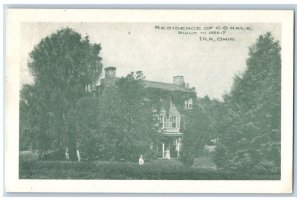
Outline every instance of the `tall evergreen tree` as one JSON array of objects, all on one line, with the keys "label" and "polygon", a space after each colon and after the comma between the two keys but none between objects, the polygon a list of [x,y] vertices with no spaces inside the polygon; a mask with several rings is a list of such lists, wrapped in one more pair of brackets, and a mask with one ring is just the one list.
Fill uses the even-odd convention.
[{"label": "tall evergreen tree", "polygon": [[277,171],[280,167],[280,120],[281,116],[280,112],[281,98],[281,59],[279,42],[274,40],[271,33],[266,33],[258,38],[255,44],[249,48],[249,57],[247,61],[247,68],[243,75],[236,77],[231,93],[226,96],[224,106],[227,111],[226,127],[224,127],[224,134],[222,138],[222,144],[219,145],[216,157],[216,161],[220,167],[254,171]]},{"label": "tall evergreen tree", "polygon": [[69,28],[64,28],[43,39],[34,49],[30,54],[30,61],[28,65],[30,69],[34,79],[33,91],[32,96],[36,100],[31,107],[35,109],[34,121],[37,128],[35,139],[39,151],[41,156],[45,153],[50,150],[62,149],[64,147],[69,147],[71,159],[75,159],[76,143],[76,138],[75,133],[71,130],[72,126],[68,125],[67,114],[70,110],[76,106],[76,102],[87,94],[87,89],[89,85],[94,83],[99,78],[102,68],[101,60],[99,53],[101,49],[100,44],[91,44],[88,37],[82,38],[80,34]]}]

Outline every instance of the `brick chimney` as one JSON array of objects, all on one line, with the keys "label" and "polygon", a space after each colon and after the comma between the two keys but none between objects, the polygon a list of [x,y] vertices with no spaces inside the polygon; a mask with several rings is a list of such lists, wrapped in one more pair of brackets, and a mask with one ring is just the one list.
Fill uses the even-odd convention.
[{"label": "brick chimney", "polygon": [[116,67],[107,67],[103,70],[105,70],[105,78],[107,79],[111,78],[115,78],[116,76]]},{"label": "brick chimney", "polygon": [[173,84],[174,84],[181,87],[185,87],[184,77],[182,76],[174,76],[173,79]]}]

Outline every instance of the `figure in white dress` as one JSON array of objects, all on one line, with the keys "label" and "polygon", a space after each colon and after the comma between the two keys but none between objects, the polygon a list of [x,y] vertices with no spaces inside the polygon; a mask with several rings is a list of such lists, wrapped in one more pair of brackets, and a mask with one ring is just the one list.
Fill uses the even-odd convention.
[{"label": "figure in white dress", "polygon": [[167,149],[165,154],[165,158],[168,159],[172,158],[170,156],[170,151],[171,150]]},{"label": "figure in white dress", "polygon": [[65,155],[65,159],[68,160],[69,160],[69,152],[68,148],[66,148]]},{"label": "figure in white dress", "polygon": [[139,165],[144,165],[144,160],[142,155],[140,155],[139,161]]},{"label": "figure in white dress", "polygon": [[81,158],[80,157],[80,153],[78,148],[77,150],[77,154],[78,162],[80,162]]}]

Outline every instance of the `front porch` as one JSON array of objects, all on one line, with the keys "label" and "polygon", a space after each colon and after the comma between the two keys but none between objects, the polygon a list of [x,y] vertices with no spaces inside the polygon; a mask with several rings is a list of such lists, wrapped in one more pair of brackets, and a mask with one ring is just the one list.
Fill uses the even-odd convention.
[{"label": "front porch", "polygon": [[158,153],[162,153],[161,154],[159,158],[161,159],[165,159],[178,158],[180,154],[182,142],[182,134],[162,134],[159,136],[158,147],[157,145]]}]

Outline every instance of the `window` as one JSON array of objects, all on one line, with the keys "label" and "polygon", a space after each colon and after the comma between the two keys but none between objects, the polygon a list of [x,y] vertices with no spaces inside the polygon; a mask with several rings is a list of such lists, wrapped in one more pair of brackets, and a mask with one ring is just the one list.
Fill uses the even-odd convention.
[{"label": "window", "polygon": [[188,99],[190,100],[185,100],[184,103],[184,108],[187,109],[192,109],[193,101],[192,99]]},{"label": "window", "polygon": [[184,103],[184,108],[187,109],[188,109],[188,101],[186,99]]},{"label": "window", "polygon": [[171,126],[172,128],[176,128],[177,127],[176,122],[176,116],[172,116],[170,119]]},{"label": "window", "polygon": [[159,117],[159,126],[160,128],[164,128],[165,116],[161,115]]},{"label": "window", "polygon": [[188,109],[192,109],[192,105],[193,103],[192,99],[189,99],[187,103],[188,103],[187,107]]}]

